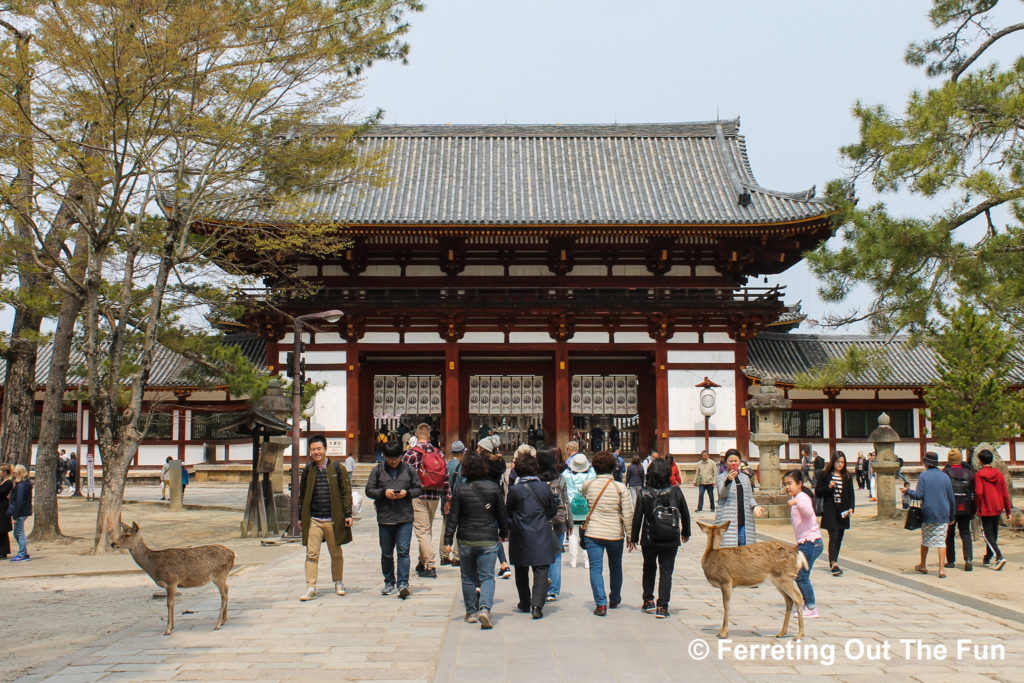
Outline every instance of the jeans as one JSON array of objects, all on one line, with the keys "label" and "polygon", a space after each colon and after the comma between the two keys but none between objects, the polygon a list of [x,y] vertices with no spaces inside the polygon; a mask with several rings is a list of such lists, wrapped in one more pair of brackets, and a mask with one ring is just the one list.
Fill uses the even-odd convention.
[{"label": "jeans", "polygon": [[464,603],[467,614],[476,612],[482,609],[492,609],[495,589],[495,567],[497,555],[498,543],[488,547],[470,546],[459,542],[460,570]]},{"label": "jeans", "polygon": [[[561,576],[562,570],[561,566],[563,553],[559,552],[555,557],[553,563],[549,566],[548,577],[552,583],[547,591],[547,595],[556,597],[560,594],[561,584]],[[564,529],[558,536],[559,549],[566,538]]]},{"label": "jeans", "polygon": [[715,511],[714,490],[714,484],[700,484],[699,487],[698,502],[697,511],[702,511],[705,491],[706,492],[710,505],[710,510]]},{"label": "jeans", "polygon": [[966,561],[973,561],[973,547],[971,533],[971,517],[963,516],[958,516],[955,520],[955,524],[948,528],[946,541],[947,557],[947,562],[955,562],[956,558],[956,545],[955,540],[958,529],[962,543],[963,549],[963,559]]},{"label": "jeans", "polygon": [[1002,554],[997,542],[1000,519],[1000,514],[993,516],[982,516],[981,519],[982,530],[986,544],[986,551],[984,555],[984,561],[990,561],[994,556],[996,560],[1002,559]]},{"label": "jeans", "polygon": [[379,524],[379,540],[381,548],[381,566],[385,584],[391,586],[396,585],[395,561],[394,554],[397,549],[397,583],[399,587],[408,585],[409,580],[410,562],[409,556],[412,534],[412,522],[391,525],[385,524]]},{"label": "jeans", "polygon": [[[605,540],[586,537],[585,541],[586,549],[590,565],[590,582],[596,606],[606,605],[610,602],[617,603],[621,602],[621,589],[623,580],[622,561],[624,543],[623,539],[615,540]],[[604,555],[607,550],[610,573],[610,595],[606,595],[603,573]]]},{"label": "jeans", "polygon": [[797,548],[804,556],[808,565],[807,569],[800,568],[796,578],[796,583],[803,597],[805,607],[812,610],[816,605],[814,592],[810,580],[810,571],[813,567],[815,560],[822,554],[824,547],[823,540],[819,538],[813,541],[806,541],[798,544]]},{"label": "jeans", "polygon": [[838,562],[838,558],[845,531],[843,528],[832,530],[828,530],[829,539],[828,546],[828,560],[831,565],[836,565]]},{"label": "jeans", "polygon": [[648,544],[642,546],[643,562],[642,578],[643,600],[646,603],[654,600],[654,586],[656,573],[658,575],[658,591],[657,606],[668,608],[671,592],[672,577],[678,546],[660,546]]},{"label": "jeans", "polygon": [[[519,603],[519,607],[538,608],[543,608],[547,591],[548,565],[531,566],[515,565],[514,571]],[[533,585],[531,591],[530,580],[530,574],[531,568],[533,575]]]},{"label": "jeans", "polygon": [[16,558],[26,558],[28,557],[26,536],[24,526],[27,517],[22,516],[12,518],[13,526],[13,534],[19,548]]}]

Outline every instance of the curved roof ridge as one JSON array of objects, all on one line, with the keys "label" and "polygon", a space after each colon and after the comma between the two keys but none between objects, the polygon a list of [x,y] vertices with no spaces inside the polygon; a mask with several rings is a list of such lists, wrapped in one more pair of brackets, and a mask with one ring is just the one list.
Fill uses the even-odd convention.
[{"label": "curved roof ridge", "polygon": [[820,203],[823,199],[816,199],[816,185],[807,190],[792,192],[779,191],[764,187],[757,183],[749,166],[749,159],[742,136],[737,136],[743,141],[743,160],[746,165],[745,169],[750,179],[748,180],[742,177],[736,161],[729,152],[725,142],[725,135],[721,125],[716,125],[716,134],[717,152],[728,169],[730,180],[734,183],[737,195],[737,201],[742,205],[749,202],[749,190],[760,194],[798,201]]},{"label": "curved roof ridge", "polygon": [[662,123],[564,124],[390,124],[380,124],[370,129],[362,138],[387,137],[513,137],[517,138],[532,137],[628,137],[634,138],[651,137],[660,138],[683,137],[714,137],[723,123],[728,137],[736,137],[739,133],[739,117],[730,120]]}]

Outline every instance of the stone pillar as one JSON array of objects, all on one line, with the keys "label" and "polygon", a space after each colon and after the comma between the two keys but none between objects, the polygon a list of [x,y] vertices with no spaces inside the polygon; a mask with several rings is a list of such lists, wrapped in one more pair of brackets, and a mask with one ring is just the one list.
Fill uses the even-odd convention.
[{"label": "stone pillar", "polygon": [[172,511],[183,511],[182,465],[182,461],[175,459],[170,462],[168,474],[169,478],[169,509]]},{"label": "stone pillar", "polygon": [[881,519],[894,519],[903,517],[902,506],[897,507],[896,503],[895,480],[895,474],[899,467],[894,450],[895,443],[899,442],[900,438],[896,432],[890,425],[890,417],[884,412],[878,416],[878,426],[869,436],[869,441],[874,445],[876,458],[872,465],[873,471],[877,477],[876,487],[877,503],[877,509],[876,518]]},{"label": "stone pillar", "polygon": [[755,417],[755,430],[749,439],[759,447],[759,462],[758,469],[761,489],[757,496],[758,503],[764,507],[767,517],[776,519],[789,518],[788,495],[782,492],[779,456],[779,446],[790,441],[783,429],[783,412],[791,407],[792,402],[777,391],[773,377],[766,377],[761,380],[760,392],[745,402],[748,412]]}]

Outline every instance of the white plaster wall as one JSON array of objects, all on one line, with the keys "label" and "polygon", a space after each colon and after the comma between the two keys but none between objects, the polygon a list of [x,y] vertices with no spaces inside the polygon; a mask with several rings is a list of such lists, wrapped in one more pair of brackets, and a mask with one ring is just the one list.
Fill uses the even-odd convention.
[{"label": "white plaster wall", "polygon": [[717,410],[709,422],[709,429],[731,431],[736,429],[735,408],[736,404],[735,373],[728,370],[710,370],[704,371],[698,370],[668,370],[669,430],[704,430],[704,418],[699,409],[699,388],[695,386],[705,376],[722,387],[715,389]]},{"label": "white plaster wall", "polygon": [[692,276],[692,270],[690,266],[686,265],[674,265],[666,274],[666,276]]},{"label": "white plaster wall", "polygon": [[364,276],[381,277],[399,277],[401,274],[401,267],[396,265],[369,265],[363,273]]},{"label": "white plaster wall", "polygon": [[719,272],[712,266],[700,265],[696,266],[695,273],[696,276],[706,276],[710,277],[719,275]]},{"label": "white plaster wall", "polygon": [[546,265],[511,265],[509,271],[510,276],[528,276],[530,277],[547,276],[551,274]]},{"label": "white plaster wall", "polygon": [[501,332],[467,332],[460,341],[460,343],[493,343],[504,344],[504,334]]},{"label": "white plaster wall", "polygon": [[314,382],[328,382],[327,386],[320,390],[314,398],[314,412],[310,421],[311,431],[332,431],[345,430],[347,422],[347,371],[309,371],[306,376]]},{"label": "white plaster wall", "polygon": [[549,343],[553,341],[549,334],[545,332],[510,332],[509,339],[509,343]]},{"label": "white plaster wall", "polygon": [[609,338],[607,332],[577,332],[572,338],[568,340],[568,343],[607,343]]},{"label": "white plaster wall", "polygon": [[[612,273],[615,276],[651,276],[650,270],[649,272],[645,265],[637,265],[617,265],[613,266]],[[604,272],[599,274],[607,273],[605,268]]]},{"label": "white plaster wall", "polygon": [[469,276],[481,276],[500,277],[504,276],[504,269],[502,266],[474,265],[465,267],[462,275]]},{"label": "white plaster wall", "polygon": [[439,266],[419,265],[409,265],[406,270],[406,275],[410,277],[442,277],[447,275]]},{"label": "white plaster wall", "polygon": [[444,341],[437,332],[410,332],[405,334],[405,343],[410,344],[443,343]]},{"label": "white plaster wall", "polygon": [[[138,464],[141,466],[152,466],[157,465],[162,466],[165,462],[167,457],[178,458],[178,449],[176,445],[144,445],[139,447],[138,454]],[[202,449],[200,448],[194,457],[190,459],[189,449],[186,449],[186,458],[185,462],[188,464],[196,464],[202,462]],[[101,461],[97,456],[97,465]]]},{"label": "white plaster wall", "polygon": [[647,333],[641,332],[616,332],[614,336],[615,343],[644,344],[651,344],[653,348],[654,340]]},{"label": "white plaster wall", "polygon": [[398,332],[367,332],[360,341],[361,344],[396,344],[400,343],[400,336]]},{"label": "white plaster wall", "polygon": [[704,343],[734,343],[734,341],[727,333],[721,332],[709,332],[704,334]]},{"label": "white plaster wall", "polygon": [[308,350],[301,355],[305,361],[307,366],[314,364],[329,364],[342,363],[346,362],[347,354],[345,351],[330,351]]},{"label": "white plaster wall", "polygon": [[581,265],[575,267],[571,272],[571,276],[606,276],[607,272],[607,267],[600,265]]},{"label": "white plaster wall", "polygon": [[[692,454],[701,452],[704,448],[704,436],[696,436],[692,437],[669,437],[669,450],[672,455]],[[713,454],[719,454],[723,453],[730,448],[736,447],[735,439],[711,436],[709,440],[709,452]]]},{"label": "white plaster wall", "polygon": [[347,275],[347,274],[343,267],[336,265],[325,265],[322,267],[324,276],[343,276]]},{"label": "white plaster wall", "polygon": [[668,341],[671,343],[699,343],[699,335],[695,332],[677,332]]},{"label": "white plaster wall", "polygon": [[735,353],[731,351],[710,350],[706,351],[697,350],[693,351],[685,350],[669,350],[667,353],[667,361],[671,363],[690,364],[707,363],[711,364],[730,363],[735,363]]}]

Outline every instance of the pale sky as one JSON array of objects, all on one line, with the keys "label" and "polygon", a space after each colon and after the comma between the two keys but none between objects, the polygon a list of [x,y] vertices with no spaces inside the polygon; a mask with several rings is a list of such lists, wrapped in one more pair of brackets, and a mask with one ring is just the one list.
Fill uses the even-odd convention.
[{"label": "pale sky", "polygon": [[[695,2],[691,0],[638,0],[628,3],[599,0],[428,0],[425,11],[411,16],[409,65],[381,64],[369,70],[361,104],[364,110],[385,109],[385,122],[407,124],[464,123],[634,123],[690,121],[740,117],[753,171],[760,185],[783,191],[798,191],[816,185],[820,191],[829,180],[842,174],[838,148],[856,140],[857,130],[849,108],[858,99],[902,110],[908,92],[928,85],[922,73],[903,64],[906,44],[931,35],[927,0],[862,0],[842,2],[800,0]],[[828,311],[816,295],[816,282],[801,263],[773,281],[787,286],[786,303],[802,300],[804,311],[814,320]]]}]

